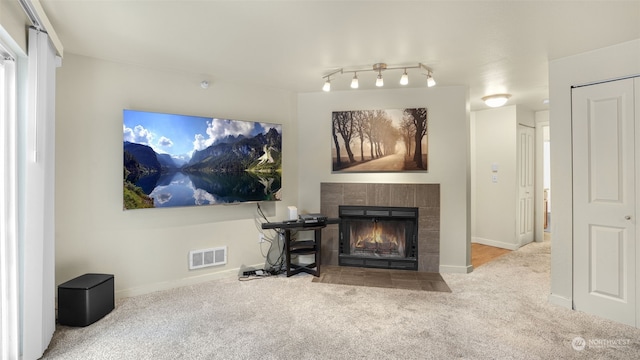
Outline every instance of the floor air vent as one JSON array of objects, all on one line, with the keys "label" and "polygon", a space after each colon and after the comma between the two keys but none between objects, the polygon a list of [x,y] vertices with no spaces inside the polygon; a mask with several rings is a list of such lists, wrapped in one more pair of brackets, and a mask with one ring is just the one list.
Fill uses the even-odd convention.
[{"label": "floor air vent", "polygon": [[210,266],[226,264],[227,260],[227,246],[207,249],[196,250],[190,251],[189,256],[189,270],[196,269]]}]

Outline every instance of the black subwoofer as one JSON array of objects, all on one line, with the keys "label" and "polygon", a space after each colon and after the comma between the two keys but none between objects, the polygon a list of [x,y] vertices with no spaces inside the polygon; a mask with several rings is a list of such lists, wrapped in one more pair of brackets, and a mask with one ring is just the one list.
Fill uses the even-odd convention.
[{"label": "black subwoofer", "polygon": [[59,285],[58,288],[58,321],[61,325],[74,326],[87,326],[97,321],[114,309],[114,276],[109,274],[85,274]]}]

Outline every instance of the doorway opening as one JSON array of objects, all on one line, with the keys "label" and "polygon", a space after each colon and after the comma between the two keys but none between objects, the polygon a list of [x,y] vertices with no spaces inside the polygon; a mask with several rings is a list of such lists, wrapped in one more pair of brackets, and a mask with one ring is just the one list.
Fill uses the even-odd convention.
[{"label": "doorway opening", "polygon": [[547,124],[542,126],[543,144],[543,202],[544,220],[543,227],[545,240],[550,237],[551,227],[551,204],[550,159],[550,138],[549,125]]}]

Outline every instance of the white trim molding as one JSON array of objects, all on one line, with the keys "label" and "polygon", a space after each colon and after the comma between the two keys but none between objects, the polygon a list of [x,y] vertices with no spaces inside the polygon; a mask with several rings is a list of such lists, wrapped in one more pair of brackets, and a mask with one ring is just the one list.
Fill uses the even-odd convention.
[{"label": "white trim molding", "polygon": [[472,265],[462,266],[444,265],[440,265],[439,268],[439,272],[442,273],[452,273],[467,274],[472,272],[473,271],[473,267]]}]

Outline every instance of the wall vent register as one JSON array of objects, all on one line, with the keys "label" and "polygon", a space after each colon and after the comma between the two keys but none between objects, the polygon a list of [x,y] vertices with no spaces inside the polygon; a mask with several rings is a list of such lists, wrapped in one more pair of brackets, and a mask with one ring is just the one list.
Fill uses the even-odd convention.
[{"label": "wall vent register", "polygon": [[202,268],[212,266],[218,265],[222,265],[227,263],[227,247],[225,246],[223,247],[211,248],[207,249],[195,250],[189,252],[189,268],[190,270]]}]

